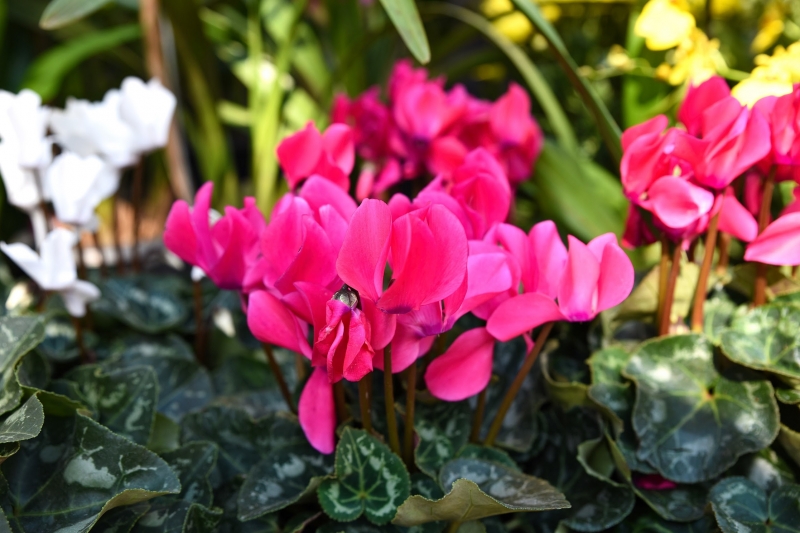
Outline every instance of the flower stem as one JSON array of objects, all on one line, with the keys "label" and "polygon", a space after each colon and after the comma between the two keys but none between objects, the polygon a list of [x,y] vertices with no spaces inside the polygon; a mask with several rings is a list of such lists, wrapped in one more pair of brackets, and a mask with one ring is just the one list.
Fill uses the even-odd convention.
[{"label": "flower stem", "polygon": [[384,350],[384,390],[387,430],[390,447],[395,454],[400,455],[400,445],[394,404],[393,381],[392,366],[391,349],[388,345]]},{"label": "flower stem", "polygon": [[[770,209],[774,188],[776,168],[774,165],[770,171],[764,185],[762,200],[759,213],[759,234],[761,234],[768,225],[770,216]],[[754,299],[753,303],[756,307],[762,305],[766,302],[767,272],[767,265],[762,263],[756,263],[756,275],[754,291]]]},{"label": "flower stem", "polygon": [[696,333],[702,332],[703,328],[704,314],[704,305],[706,297],[708,280],[715,250],[718,231],[717,232],[720,213],[718,212],[711,218],[707,232],[703,260],[695,293],[691,319],[691,330]]},{"label": "flower stem", "polygon": [[406,406],[403,447],[404,461],[409,468],[413,465],[414,455],[414,427],[415,405],[416,392],[417,372],[416,361],[410,365],[406,371],[407,388],[406,393]]},{"label": "flower stem", "polygon": [[505,416],[513,401],[541,351],[546,340],[555,322],[548,322],[542,326],[531,352],[524,360],[522,366],[516,376],[503,399],[499,409],[494,419],[484,442],[484,446],[492,446],[499,433]]},{"label": "flower stem", "polygon": [[79,351],[79,355],[81,364],[89,364],[88,357],[84,342],[83,336],[83,332],[82,321],[80,317],[72,317],[73,326],[75,331],[76,339],[76,343]]},{"label": "flower stem", "polygon": [[661,320],[659,326],[659,335],[666,335],[669,331],[671,320],[671,312],[674,300],[675,289],[680,268],[681,252],[682,252],[680,244],[675,244],[673,254],[671,266],[665,294],[664,306],[661,312]]},{"label": "flower stem", "polygon": [[727,270],[729,263],[729,258],[731,235],[725,232],[719,232],[718,241],[719,239],[719,258],[717,266],[717,274],[721,276],[724,275]]},{"label": "flower stem", "polygon": [[141,268],[139,252],[139,233],[141,220],[143,179],[144,169],[144,162],[141,157],[134,168],[132,188],[133,220],[133,233],[132,256],[132,263],[134,272],[140,272]]},{"label": "flower stem", "polygon": [[305,379],[306,371],[304,360],[304,358],[301,354],[297,353],[295,355],[295,367],[297,378],[297,382],[301,382]]},{"label": "flower stem", "polygon": [[116,268],[117,274],[123,274],[125,269],[123,261],[122,250],[120,242],[121,238],[120,239],[119,209],[119,191],[113,196],[112,205],[112,232],[117,261]]},{"label": "flower stem", "polygon": [[84,249],[82,243],[81,237],[81,233],[79,230],[76,244],[78,260],[78,278],[82,280],[87,280],[87,273],[84,255]]},{"label": "flower stem", "polygon": [[341,423],[349,418],[349,414],[346,401],[343,382],[341,380],[333,384],[335,405],[338,422]]},{"label": "flower stem", "polygon": [[99,237],[97,232],[92,232],[92,236],[94,245],[97,249],[100,256],[100,274],[102,278],[106,278],[108,273],[107,274],[106,258],[100,243]]},{"label": "flower stem", "polygon": [[275,358],[271,346],[266,343],[262,343],[263,348],[269,364],[272,373],[275,377],[284,400],[291,412],[297,413],[290,390],[284,378],[282,371]]},{"label": "flower stem", "polygon": [[[201,365],[205,364],[205,326],[202,288],[199,281],[193,281],[193,294],[195,321],[196,325],[195,336],[195,355],[198,361]],[[118,270],[120,264],[118,262]]]},{"label": "flower stem", "polygon": [[362,423],[363,428],[369,433],[372,433],[372,429],[370,407],[370,397],[371,399],[369,380],[371,380],[371,374],[367,374],[358,382],[359,396],[359,400]]},{"label": "flower stem", "polygon": [[659,285],[658,300],[656,314],[656,319],[655,323],[659,325],[661,324],[664,305],[665,304],[668,281],[668,271],[670,255],[669,250],[669,242],[666,236],[662,234],[661,239],[661,257],[659,267]]},{"label": "flower stem", "polygon": [[485,410],[488,385],[478,394],[476,409],[474,415],[472,428],[470,437],[470,441],[475,443],[479,442],[481,428],[483,421]]}]

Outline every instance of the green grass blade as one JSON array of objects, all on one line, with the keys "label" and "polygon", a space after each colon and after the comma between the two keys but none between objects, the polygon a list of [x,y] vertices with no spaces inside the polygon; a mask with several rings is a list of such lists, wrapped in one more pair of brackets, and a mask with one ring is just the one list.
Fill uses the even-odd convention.
[{"label": "green grass blade", "polygon": [[420,63],[425,64],[430,61],[430,49],[426,34],[423,26],[416,6],[414,0],[381,0],[381,3],[404,42],[414,56]]}]

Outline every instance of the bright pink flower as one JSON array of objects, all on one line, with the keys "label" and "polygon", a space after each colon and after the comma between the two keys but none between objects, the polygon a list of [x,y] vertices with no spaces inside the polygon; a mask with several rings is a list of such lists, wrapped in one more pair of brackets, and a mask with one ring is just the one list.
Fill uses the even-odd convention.
[{"label": "bright pink flower", "polygon": [[[390,207],[382,201],[366,199],[358,208],[352,218],[336,263],[336,270],[343,281],[358,292],[360,297],[372,300],[381,310],[391,313],[404,313],[441,300],[453,293],[462,283],[466,271],[468,248],[463,226],[451,212],[439,205],[432,205],[403,215],[393,222]],[[393,281],[385,291],[383,283],[387,260],[391,263]]]},{"label": "bright pink flower", "polygon": [[298,405],[298,414],[299,422],[310,444],[319,452],[325,454],[333,453],[335,446],[336,415],[333,388],[324,368],[318,367],[312,370],[311,376],[305,385],[300,397]]},{"label": "bright pink flower", "polygon": [[678,118],[684,125],[690,134],[697,137],[703,137],[704,121],[704,112],[714,104],[730,97],[731,93],[726,81],[721,77],[715,76],[698,85],[690,85],[678,112]]},{"label": "bright pink flower", "polygon": [[372,87],[351,101],[342,95],[338,95],[334,102],[332,114],[332,122],[348,124],[352,128],[354,139],[359,155],[367,160],[378,161],[390,156],[389,141],[393,126],[391,114],[387,106],[380,101],[378,88]]},{"label": "bright pink flower", "polygon": [[776,180],[780,181],[799,178],[800,172],[798,168],[800,164],[800,84],[797,84],[792,93],[779,97],[767,97],[760,100],[755,104],[754,108],[762,113],[767,118],[771,133],[771,152],[762,165],[762,173],[767,174],[771,165],[777,165]]},{"label": "bright pink flower", "polygon": [[754,240],[748,245],[744,257],[746,261],[763,263],[773,265],[800,265],[800,213],[792,212],[778,218],[773,222]]},{"label": "bright pink flower", "polygon": [[651,244],[657,241],[657,237],[654,235],[652,227],[645,220],[642,215],[642,209],[633,203],[630,204],[625,229],[621,241],[623,246],[631,249],[646,245]]},{"label": "bright pink flower", "polygon": [[395,92],[394,97],[393,117],[396,125],[410,144],[411,151],[421,148],[427,149],[428,143],[441,136],[459,119],[465,108],[466,102],[466,96],[464,92],[455,90],[449,93],[444,90],[441,85],[433,82],[407,84]]},{"label": "bright pink flower", "polygon": [[308,325],[297,317],[284,302],[266,290],[261,290],[251,293],[248,298],[247,317],[248,328],[259,341],[279,346],[304,355],[310,359],[312,352],[308,340]]},{"label": "bright pink flower", "polygon": [[586,245],[570,235],[567,261],[557,287],[557,305],[552,297],[542,293],[525,293],[514,297],[502,303],[487,321],[487,331],[498,340],[505,341],[524,333],[544,323],[556,320],[579,321],[591,320],[600,312],[619,304],[630,294],[635,279],[631,262],[618,245],[615,235],[609,233],[598,237]]},{"label": "bright pink flower", "polygon": [[246,272],[255,255],[258,233],[264,223],[263,218],[255,207],[252,199],[246,199],[243,211],[227,206],[223,216],[216,218],[210,206],[213,192],[213,183],[209,182],[202,186],[196,196],[194,205],[191,209],[185,201],[179,200],[174,203],[167,218],[163,239],[166,247],[186,262],[200,268],[220,289],[233,290],[242,290]]},{"label": "bright pink flower", "polygon": [[703,216],[709,213],[714,203],[715,197],[713,193],[680,177],[666,176],[655,181],[647,192],[648,198],[643,204],[668,228],[679,229],[684,228],[695,222]]},{"label": "bright pink flower", "polygon": [[526,91],[513,82],[507,92],[492,105],[489,118],[491,130],[497,141],[497,158],[505,164],[509,180],[513,183],[519,183],[530,177],[533,165],[541,150],[544,139],[540,128],[532,118],[530,112],[530,101]]},{"label": "bright pink flower", "polygon": [[656,490],[654,491],[671,490],[677,488],[677,484],[674,482],[665,478],[659,474],[644,474],[634,473],[633,482],[637,488],[645,490]]},{"label": "bright pink flower", "polygon": [[460,401],[479,393],[486,388],[491,377],[494,346],[496,341],[485,328],[477,328],[468,331],[459,336],[448,349],[445,353],[433,360],[427,369],[424,378],[427,386],[433,396],[446,401]]},{"label": "bright pink flower", "polygon": [[749,242],[755,239],[758,234],[758,223],[751,213],[741,204],[735,196],[731,187],[728,187],[724,194],[719,215],[719,230],[728,233],[745,242]]},{"label": "bright pink flower", "polygon": [[287,137],[277,147],[277,157],[284,171],[291,190],[295,189],[302,180],[313,175],[319,175],[335,183],[345,191],[349,190],[349,175],[354,165],[354,146],[352,132],[346,124],[334,124],[328,127],[324,134],[320,134],[313,122],[309,122],[304,129]]}]

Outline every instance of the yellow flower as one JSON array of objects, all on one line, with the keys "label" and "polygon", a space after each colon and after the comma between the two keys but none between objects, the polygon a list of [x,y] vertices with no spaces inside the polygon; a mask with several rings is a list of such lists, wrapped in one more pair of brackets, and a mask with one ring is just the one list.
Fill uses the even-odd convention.
[{"label": "yellow flower", "polygon": [[677,46],[690,36],[696,25],[695,18],[689,11],[685,0],[649,0],[638,17],[634,30],[637,35],[645,38],[645,45],[652,50],[666,50]]},{"label": "yellow flower", "polygon": [[737,84],[732,90],[732,94],[742,103],[750,106],[765,96],[779,96],[790,93],[795,83],[800,83],[800,42],[795,42],[787,48],[777,46],[772,56],[762,54],[756,57],[755,61],[756,65],[749,77]]},{"label": "yellow flower", "polygon": [[513,11],[514,7],[511,0],[485,0],[481,5],[481,10],[486,17],[490,18],[494,18],[500,15]]},{"label": "yellow flower", "polygon": [[705,33],[695,27],[688,38],[684,39],[675,50],[668,54],[669,64],[663,64],[657,68],[657,76],[676,86],[688,82],[696,84],[701,83],[720,71],[728,69],[719,50],[720,42],[716,39],[709,39]]},{"label": "yellow flower", "polygon": [[526,41],[533,31],[532,25],[527,17],[519,11],[514,11],[497,19],[492,22],[493,26],[501,33],[513,41],[519,43]]}]

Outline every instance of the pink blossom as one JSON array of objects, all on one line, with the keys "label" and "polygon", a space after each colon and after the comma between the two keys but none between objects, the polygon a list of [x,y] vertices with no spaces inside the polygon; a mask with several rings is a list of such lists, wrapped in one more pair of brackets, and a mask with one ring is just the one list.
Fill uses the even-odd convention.
[{"label": "pink blossom", "polygon": [[677,484],[674,482],[665,478],[659,474],[642,474],[634,473],[633,483],[638,489],[659,491],[666,490],[671,490],[677,488]]},{"label": "pink blossom", "polygon": [[304,129],[287,137],[277,147],[277,157],[284,171],[291,190],[295,189],[302,180],[313,175],[319,175],[333,182],[345,191],[349,190],[349,173],[353,170],[355,156],[352,132],[346,124],[332,124],[322,135],[313,123],[309,122]]},{"label": "pink blossom", "polygon": [[492,133],[497,142],[495,150],[499,160],[504,161],[510,182],[516,184],[529,178],[535,161],[541,151],[544,139],[541,130],[530,114],[530,101],[528,95],[519,85],[512,83],[509,88],[507,93],[495,102],[491,108],[489,121]]},{"label": "pink blossom", "polygon": [[323,367],[317,367],[312,370],[311,377],[305,385],[299,399],[298,408],[298,414],[299,422],[310,444],[319,452],[325,454],[333,453],[335,446],[336,414],[333,387]]},{"label": "pink blossom", "polygon": [[746,261],[757,262],[773,265],[800,265],[800,212],[791,212],[780,217],[773,222],[752,242],[748,245],[744,257]]}]

